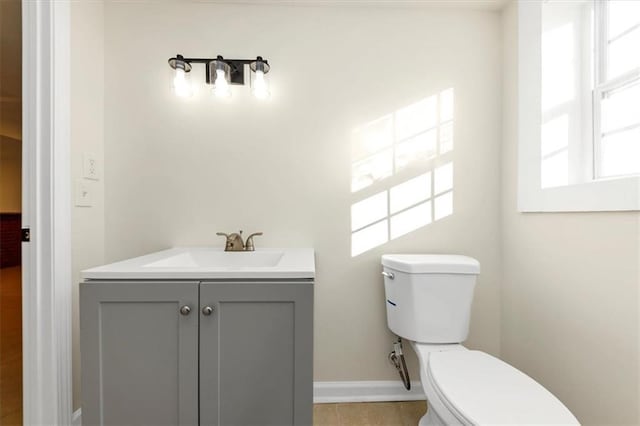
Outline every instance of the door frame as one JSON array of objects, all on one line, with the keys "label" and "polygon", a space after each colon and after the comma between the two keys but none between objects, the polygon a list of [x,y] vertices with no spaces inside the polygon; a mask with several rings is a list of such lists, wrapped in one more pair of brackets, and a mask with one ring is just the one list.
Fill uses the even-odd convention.
[{"label": "door frame", "polygon": [[70,125],[69,121],[70,85],[70,6],[68,0],[33,1],[22,0],[22,129],[23,151],[22,226],[31,230],[30,242],[22,242],[23,398],[23,420],[25,425],[70,425],[72,420],[72,373],[71,318],[72,301],[70,223]]}]

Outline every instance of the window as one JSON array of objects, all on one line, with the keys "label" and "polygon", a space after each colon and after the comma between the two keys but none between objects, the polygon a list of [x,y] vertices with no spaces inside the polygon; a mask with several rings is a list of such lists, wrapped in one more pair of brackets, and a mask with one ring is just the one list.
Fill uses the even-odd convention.
[{"label": "window", "polygon": [[640,0],[547,0],[543,2],[520,0],[518,4],[518,178],[518,210],[523,211],[597,211],[640,210]]},{"label": "window", "polygon": [[595,36],[596,80],[593,92],[594,120],[594,166],[595,178],[607,178],[640,173],[640,1],[617,0],[595,2]]}]

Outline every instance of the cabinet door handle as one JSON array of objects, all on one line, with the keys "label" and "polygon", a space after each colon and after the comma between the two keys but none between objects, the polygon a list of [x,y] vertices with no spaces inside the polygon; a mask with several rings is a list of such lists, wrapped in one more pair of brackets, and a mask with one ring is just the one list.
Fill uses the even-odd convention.
[{"label": "cabinet door handle", "polygon": [[209,306],[205,306],[202,310],[203,315],[208,316],[212,314],[213,312],[213,308]]},{"label": "cabinet door handle", "polygon": [[180,313],[185,316],[190,314],[191,310],[191,308],[187,305],[185,305],[180,308]]}]

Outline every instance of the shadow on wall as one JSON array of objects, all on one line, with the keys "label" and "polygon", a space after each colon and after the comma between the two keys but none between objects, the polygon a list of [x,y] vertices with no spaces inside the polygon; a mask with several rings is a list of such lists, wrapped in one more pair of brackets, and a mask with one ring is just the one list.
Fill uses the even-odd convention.
[{"label": "shadow on wall", "polygon": [[352,179],[351,186],[354,202],[351,206],[351,253],[354,257],[443,218],[453,214],[453,159],[454,88],[449,88],[382,117],[364,124],[352,132]]}]

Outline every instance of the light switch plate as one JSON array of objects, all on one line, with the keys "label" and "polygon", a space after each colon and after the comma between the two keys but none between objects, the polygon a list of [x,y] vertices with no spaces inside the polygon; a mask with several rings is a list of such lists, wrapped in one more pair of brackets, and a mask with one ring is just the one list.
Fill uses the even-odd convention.
[{"label": "light switch plate", "polygon": [[86,179],[99,180],[99,166],[98,162],[97,157],[94,153],[85,152],[83,155],[83,177]]},{"label": "light switch plate", "polygon": [[79,207],[89,207],[93,206],[93,201],[92,184],[84,179],[77,179],[75,187],[75,205]]}]

